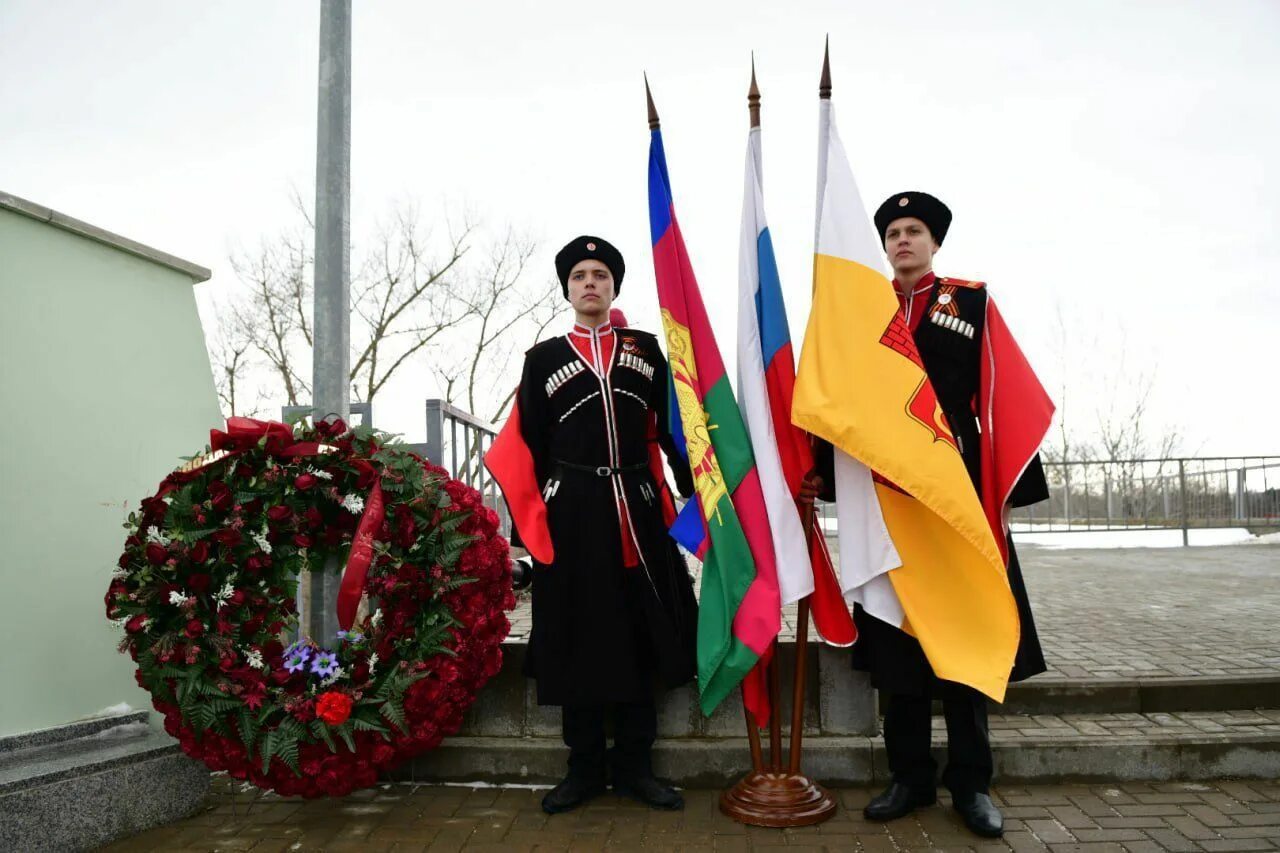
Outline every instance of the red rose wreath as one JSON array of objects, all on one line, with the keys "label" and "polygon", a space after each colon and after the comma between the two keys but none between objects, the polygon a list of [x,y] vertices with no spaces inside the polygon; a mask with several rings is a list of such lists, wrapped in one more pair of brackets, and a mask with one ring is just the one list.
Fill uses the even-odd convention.
[{"label": "red rose wreath", "polygon": [[[507,542],[498,535],[498,519],[477,492],[369,428],[348,429],[341,421],[293,426],[232,417],[225,432],[214,429],[207,453],[170,475],[127,521],[128,539],[105,598],[107,616],[125,628],[121,647],[138,665],[136,676],[185,752],[215,769],[284,795],[339,796],[374,783],[381,772],[455,734],[478,691],[501,668],[501,643],[510,629],[506,613],[514,604]],[[301,639],[288,645],[281,637],[298,634],[295,595],[301,570],[320,571],[334,563],[341,566],[338,636]],[[363,596],[368,595],[367,615],[356,616]]]}]

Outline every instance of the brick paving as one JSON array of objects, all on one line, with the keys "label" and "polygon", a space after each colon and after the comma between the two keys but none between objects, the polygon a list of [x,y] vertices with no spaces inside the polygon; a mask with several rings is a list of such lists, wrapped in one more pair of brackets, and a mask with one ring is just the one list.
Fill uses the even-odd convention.
[{"label": "brick paving", "polygon": [[840,808],[835,817],[820,826],[781,830],[740,826],[718,813],[716,790],[688,791],[686,810],[674,813],[652,811],[608,794],[576,812],[549,818],[538,808],[542,790],[385,785],[336,802],[283,799],[219,778],[204,810],[190,818],[111,845],[107,851],[358,851],[576,851],[609,850],[744,851],[780,848],[815,851],[1125,851],[1129,852],[1280,850],[1280,781],[1001,787],[992,792],[1006,816],[1006,837],[993,842],[970,835],[945,801],[890,824],[869,824],[859,812],[873,792],[864,788],[837,790]]},{"label": "brick paving", "polygon": [[[1280,544],[1162,549],[1050,550],[1025,546],[1018,550],[1050,671],[1036,680],[1181,678],[1201,676],[1280,676],[1280,646],[1273,627],[1280,624]],[[524,597],[513,616],[512,640],[526,640],[529,628],[528,598]],[[794,637],[795,608],[784,611],[784,638]]]}]

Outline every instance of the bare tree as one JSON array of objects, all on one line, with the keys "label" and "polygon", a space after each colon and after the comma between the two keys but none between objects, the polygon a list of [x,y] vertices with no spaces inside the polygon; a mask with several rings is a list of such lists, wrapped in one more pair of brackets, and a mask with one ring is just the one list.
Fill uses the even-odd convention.
[{"label": "bare tree", "polygon": [[354,283],[353,310],[363,324],[364,346],[357,346],[351,372],[354,397],[371,401],[401,366],[460,322],[467,308],[450,285],[460,263],[468,252],[472,226],[467,222],[458,230],[450,228],[446,246],[438,257],[429,251],[430,235],[421,225],[416,210],[404,206],[394,212],[392,224],[381,226],[373,242],[362,272]]},{"label": "bare tree", "polygon": [[229,311],[220,320],[209,347],[211,362],[214,373],[215,388],[223,411],[228,417],[257,415],[262,396],[258,393],[253,407],[246,411],[244,398],[250,389],[247,385],[252,352],[255,345]]},{"label": "bare tree", "polygon": [[[510,402],[515,382],[503,382],[515,348],[536,341],[563,310],[557,281],[530,282],[526,269],[536,244],[510,231],[478,248],[477,228],[470,219],[432,233],[413,206],[397,206],[365,245],[353,253],[361,259],[352,283],[352,392],[355,400],[372,401],[405,366],[432,357],[431,367],[451,401],[478,413],[484,408],[494,420]],[[210,356],[217,366],[221,404],[232,414],[242,409],[255,367],[267,373],[268,393],[258,395],[301,406],[311,398],[313,227],[306,205],[294,194],[299,225],[261,244],[256,252],[237,252],[230,259],[245,292],[218,310],[218,331],[211,337]]]},{"label": "bare tree", "polygon": [[565,311],[559,283],[553,278],[532,286],[525,281],[528,264],[537,249],[532,241],[509,230],[488,245],[482,265],[453,296],[462,309],[462,322],[457,334],[451,337],[457,356],[437,365],[435,372],[444,389],[445,399],[461,404],[465,398],[465,409],[495,422],[505,411],[515,393],[515,384],[502,385],[500,380],[509,373],[511,357],[518,347],[521,351],[541,339],[550,325]]},{"label": "bare tree", "polygon": [[232,256],[231,263],[238,277],[248,288],[248,297],[231,306],[234,321],[277,376],[289,405],[297,405],[310,396],[310,351],[312,344],[310,323],[313,259],[309,241],[301,231],[294,230],[282,234],[273,241],[262,243],[255,254],[239,253]]}]

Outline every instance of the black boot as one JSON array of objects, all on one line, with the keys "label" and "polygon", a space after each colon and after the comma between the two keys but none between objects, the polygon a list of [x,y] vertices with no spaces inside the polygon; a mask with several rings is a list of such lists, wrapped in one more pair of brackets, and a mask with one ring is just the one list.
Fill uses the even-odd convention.
[{"label": "black boot", "polygon": [[917,791],[904,784],[895,781],[882,793],[870,801],[863,811],[864,816],[869,820],[878,821],[887,821],[899,818],[911,813],[915,808],[932,805],[936,802],[936,791]]},{"label": "black boot", "polygon": [[977,835],[988,838],[1000,838],[1003,834],[1003,816],[987,794],[969,794],[959,796],[953,795],[953,806],[961,816],[967,828]]},{"label": "black boot", "polygon": [[616,778],[613,784],[614,791],[619,795],[633,798],[655,809],[670,810],[681,810],[684,806],[683,798],[674,788],[666,785],[650,774],[641,774]]},{"label": "black boot", "polygon": [[605,786],[603,779],[592,779],[571,773],[565,779],[545,795],[542,801],[542,809],[549,814],[555,814],[572,810],[604,792]]}]

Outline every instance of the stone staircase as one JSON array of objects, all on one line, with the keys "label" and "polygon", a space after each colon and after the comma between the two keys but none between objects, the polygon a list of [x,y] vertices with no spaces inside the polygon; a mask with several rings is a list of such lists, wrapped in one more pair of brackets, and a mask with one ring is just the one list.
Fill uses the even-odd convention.
[{"label": "stone staircase", "polygon": [[[1006,704],[992,708],[991,727],[997,780],[1002,783],[1095,782],[1280,777],[1280,676],[1166,679],[1073,679],[1046,675],[1012,687]],[[507,643],[503,670],[474,705],[458,737],[396,771],[397,780],[427,782],[554,783],[563,776],[566,754],[560,738],[558,709],[537,706],[531,684],[519,674],[525,647],[519,642]],[[816,778],[832,785],[875,785],[889,778],[874,696],[862,674],[850,671],[847,651],[810,643],[804,770]],[[709,719],[698,712],[694,690],[688,686],[667,695],[659,710],[659,740],[655,749],[656,772],[686,787],[723,786],[739,779],[750,763],[740,699],[735,692]],[[783,666],[784,720],[790,720],[790,682],[795,653],[793,641],[779,645]],[[945,730],[940,716],[935,719],[935,752],[945,761]]]},{"label": "stone staircase", "polygon": [[148,712],[135,712],[92,719],[30,733],[0,738],[0,848],[8,851],[87,850],[115,839],[175,820],[198,809],[210,787],[208,770],[182,754],[175,740],[148,726]]}]

